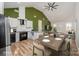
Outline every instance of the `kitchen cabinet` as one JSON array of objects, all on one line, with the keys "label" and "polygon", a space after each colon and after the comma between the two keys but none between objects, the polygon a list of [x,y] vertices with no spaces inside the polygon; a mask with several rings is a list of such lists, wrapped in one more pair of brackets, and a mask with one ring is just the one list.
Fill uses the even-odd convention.
[{"label": "kitchen cabinet", "polygon": [[28,21],[27,19],[26,23],[27,25],[27,29],[28,27],[31,28],[33,27],[32,21]]}]

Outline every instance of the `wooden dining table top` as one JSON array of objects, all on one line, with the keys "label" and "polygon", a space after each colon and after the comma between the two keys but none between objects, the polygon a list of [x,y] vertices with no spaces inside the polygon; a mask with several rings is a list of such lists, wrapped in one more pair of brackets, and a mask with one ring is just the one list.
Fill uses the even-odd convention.
[{"label": "wooden dining table top", "polygon": [[45,38],[51,41],[49,42],[43,42],[44,36],[42,36],[38,39],[37,39],[40,43],[46,47],[53,49],[57,51],[59,51],[61,46],[62,46],[63,41],[64,43],[64,38],[61,38],[61,40],[56,40],[54,39],[56,38],[52,37]]}]

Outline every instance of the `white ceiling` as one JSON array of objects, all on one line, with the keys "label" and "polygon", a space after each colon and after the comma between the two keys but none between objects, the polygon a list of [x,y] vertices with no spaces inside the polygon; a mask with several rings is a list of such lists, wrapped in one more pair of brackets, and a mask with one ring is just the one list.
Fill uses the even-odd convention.
[{"label": "white ceiling", "polygon": [[[37,9],[42,11],[52,23],[53,22],[63,21],[61,20],[65,21],[69,21],[74,20],[75,10],[75,3],[73,2],[56,2],[57,5],[59,5],[56,10],[55,8],[54,11],[48,11],[47,8],[46,10],[44,6],[48,5],[47,4],[47,2],[22,2],[21,4],[24,6],[29,7],[33,7],[37,8]],[[19,4],[21,3],[13,2],[5,2],[4,5],[5,8],[12,8],[19,7]]]}]

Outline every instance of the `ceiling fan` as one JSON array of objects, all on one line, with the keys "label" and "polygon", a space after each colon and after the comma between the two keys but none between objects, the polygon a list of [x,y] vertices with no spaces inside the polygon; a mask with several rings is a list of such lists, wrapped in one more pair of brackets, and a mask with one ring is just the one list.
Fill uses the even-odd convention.
[{"label": "ceiling fan", "polygon": [[54,2],[52,3],[48,3],[47,7],[46,5],[45,8],[46,9],[53,11],[54,9],[58,9],[55,7],[60,6],[55,4],[57,3]]}]

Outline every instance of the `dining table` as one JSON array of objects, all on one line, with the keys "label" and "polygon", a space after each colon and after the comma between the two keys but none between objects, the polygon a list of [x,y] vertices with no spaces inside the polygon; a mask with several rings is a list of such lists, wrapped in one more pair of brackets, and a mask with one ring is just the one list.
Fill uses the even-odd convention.
[{"label": "dining table", "polygon": [[40,36],[37,40],[45,47],[50,48],[48,49],[52,49],[52,51],[54,51],[56,55],[59,55],[59,53],[63,44],[65,40],[65,38],[63,37],[58,37],[54,38],[53,36]]}]

